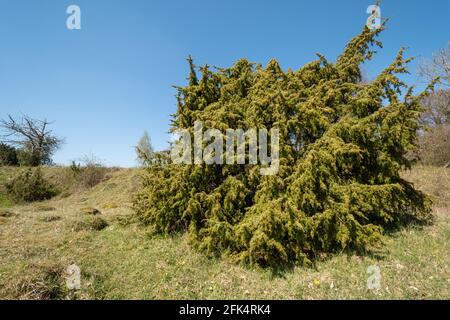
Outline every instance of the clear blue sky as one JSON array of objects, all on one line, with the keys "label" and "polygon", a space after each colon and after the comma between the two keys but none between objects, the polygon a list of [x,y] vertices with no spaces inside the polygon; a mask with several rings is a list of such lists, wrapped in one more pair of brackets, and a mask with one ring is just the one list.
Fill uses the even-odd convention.
[{"label": "clear blue sky", "polygon": [[[22,112],[36,118],[47,118],[54,121],[54,132],[66,139],[66,143],[53,159],[58,163],[65,164],[86,154],[93,153],[109,165],[131,166],[135,165],[134,145],[146,129],[149,133],[157,150],[167,146],[170,114],[176,111],[173,85],[185,85],[188,70],[185,58],[191,53],[197,64],[208,64],[225,67],[242,57],[265,64],[272,58],[278,59],[284,69],[296,69],[315,58],[314,53],[319,52],[334,60],[348,40],[361,30],[367,19],[366,8],[376,0],[310,0],[275,1],[253,0],[194,0],[190,1],[148,0],[0,0],[0,118],[10,114],[17,116]],[[425,58],[448,44],[450,31],[450,0],[421,1],[384,0],[381,5],[382,16],[390,18],[388,28],[381,37],[385,47],[365,68],[372,77],[391,61],[400,47],[409,46],[408,55]],[[66,29],[66,8],[72,4],[80,5],[82,13],[82,30],[71,30]],[[414,62],[411,66],[412,76],[406,78],[411,85],[418,81],[415,72],[417,66]]]}]

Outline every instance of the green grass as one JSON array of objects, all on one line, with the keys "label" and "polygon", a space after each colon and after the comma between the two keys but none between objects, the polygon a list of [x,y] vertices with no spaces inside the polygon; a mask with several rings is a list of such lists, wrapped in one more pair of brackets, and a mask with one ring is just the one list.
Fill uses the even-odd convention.
[{"label": "green grass", "polygon": [[[210,259],[190,247],[184,234],[171,237],[151,236],[146,229],[135,223],[128,224],[118,223],[133,215],[130,206],[130,196],[139,184],[138,169],[117,171],[112,178],[88,191],[42,203],[10,208],[16,215],[4,219],[0,224],[0,299],[57,297],[56,298],[105,299],[450,299],[449,253],[450,249],[450,207],[447,201],[450,191],[450,170],[425,168],[421,167],[404,175],[436,198],[436,220],[433,226],[405,228],[389,238],[383,250],[372,255],[360,256],[345,253],[324,257],[312,268],[296,267],[274,275],[270,270],[254,269],[234,264],[230,261]],[[73,230],[72,225],[84,217],[80,210],[87,206],[99,209],[109,226],[99,231]],[[60,288],[65,278],[54,271],[64,269],[75,262],[82,270],[81,291],[72,294]],[[381,271],[381,288],[377,290],[367,290],[367,268],[372,265],[378,265]],[[50,212],[39,210],[43,205],[55,208]],[[57,216],[61,219],[51,219],[46,216]],[[37,296],[29,293],[40,292]]]}]

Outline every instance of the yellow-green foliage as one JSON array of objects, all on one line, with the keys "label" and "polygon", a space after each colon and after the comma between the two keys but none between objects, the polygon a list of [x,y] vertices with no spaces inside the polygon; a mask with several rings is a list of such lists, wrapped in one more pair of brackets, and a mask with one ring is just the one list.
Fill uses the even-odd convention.
[{"label": "yellow-green foliage", "polygon": [[224,131],[228,128],[278,128],[280,132],[280,166],[278,174],[273,176],[260,176],[260,165],[178,165],[155,166],[149,167],[141,190],[134,202],[134,208],[139,218],[159,232],[167,233],[181,231],[188,232],[193,245],[206,253],[218,256],[226,254],[241,262],[266,266],[273,266],[291,263],[308,263],[319,253],[347,249],[363,251],[379,243],[386,227],[395,227],[407,220],[429,221],[430,215],[430,203],[427,197],[399,176],[399,171],[410,166],[406,153],[413,148],[421,109],[419,101],[424,95],[416,96],[396,75],[407,72],[405,66],[411,59],[404,59],[402,49],[393,62],[370,83],[361,82],[360,63],[373,58],[372,46],[382,46],[375,38],[381,30],[370,31],[366,28],[351,41],[336,63],[329,62],[322,56],[298,70],[284,72],[274,59],[265,68],[242,59],[230,68],[213,71],[207,66],[199,68],[203,76],[198,79],[193,62],[189,59],[191,70],[188,87],[178,87],[178,110],[173,119],[173,129],[193,129],[194,120],[202,120],[205,129],[214,128]]}]

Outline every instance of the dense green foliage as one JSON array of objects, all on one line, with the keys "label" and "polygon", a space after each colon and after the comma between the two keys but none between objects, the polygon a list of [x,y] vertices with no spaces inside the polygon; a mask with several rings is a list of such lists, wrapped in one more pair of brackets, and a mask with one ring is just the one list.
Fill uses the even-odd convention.
[{"label": "dense green foliage", "polygon": [[29,166],[33,167],[38,166],[42,161],[42,164],[52,164],[51,159],[48,157],[39,161],[30,151],[20,148],[16,148],[12,146],[2,143],[0,143],[0,166],[20,166],[29,167]]},{"label": "dense green foliage", "polygon": [[3,143],[0,143],[0,166],[17,166],[19,163],[17,155],[17,150],[13,147]]},{"label": "dense green foliage", "polygon": [[199,67],[202,76],[198,78],[193,61],[189,59],[191,69],[188,86],[178,88],[178,110],[173,119],[173,129],[193,129],[194,121],[201,120],[205,129],[214,128],[224,131],[228,128],[280,128],[280,167],[277,175],[261,176],[260,165],[196,165],[176,164],[148,167],[141,192],[135,197],[134,208],[141,220],[154,228],[155,232],[188,232],[193,246],[214,256],[227,255],[245,263],[273,266],[289,263],[309,263],[317,253],[348,249],[364,251],[379,243],[386,227],[397,226],[408,217],[423,221],[430,219],[430,204],[428,198],[399,176],[399,171],[411,165],[405,154],[415,148],[416,132],[419,128],[420,102],[424,95],[416,96],[396,75],[407,72],[405,65],[411,59],[404,59],[402,49],[393,62],[370,83],[362,83],[360,64],[373,57],[372,46],[382,46],[375,38],[381,30],[370,31],[366,28],[351,41],[336,63],[331,63],[322,56],[298,70],[284,72],[274,59],[265,68],[242,59],[230,68],[211,70],[209,66]]},{"label": "dense green foliage", "polygon": [[2,143],[0,143],[0,166],[14,166],[35,167],[41,164],[52,164],[51,157],[47,156],[45,158],[39,159],[31,152],[29,150],[21,148],[16,148],[12,146]]},{"label": "dense green foliage", "polygon": [[[25,167],[35,167],[40,165],[41,164],[37,157],[35,156],[30,152],[25,149],[17,149],[17,157],[19,165]],[[52,161],[44,162],[43,160],[42,164],[50,164],[51,162]]]},{"label": "dense green foliage", "polygon": [[52,184],[45,180],[39,167],[32,169],[27,169],[22,171],[18,174],[10,181],[8,181],[5,185],[6,190],[8,195],[13,201],[20,202],[31,202],[45,200],[49,199],[56,195],[56,191],[54,186]]}]

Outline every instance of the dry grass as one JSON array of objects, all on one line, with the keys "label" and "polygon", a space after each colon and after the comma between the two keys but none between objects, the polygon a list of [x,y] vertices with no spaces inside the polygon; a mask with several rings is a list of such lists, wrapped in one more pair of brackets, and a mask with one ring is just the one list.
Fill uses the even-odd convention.
[{"label": "dry grass", "polygon": [[[191,248],[185,236],[163,237],[150,235],[147,230],[135,222],[130,207],[130,196],[139,185],[139,169],[115,171],[111,178],[90,190],[38,204],[9,208],[15,214],[5,218],[0,227],[0,298],[43,299],[54,298],[103,299],[269,299],[450,299],[450,273],[449,266],[450,238],[450,170],[419,167],[403,175],[418,187],[434,196],[436,204],[436,221],[434,225],[421,228],[415,227],[404,229],[388,239],[384,250],[371,255],[359,256],[344,253],[324,258],[317,262],[315,269],[297,267],[274,274],[267,270],[251,269],[234,264],[230,261],[209,259]],[[110,225],[106,228],[95,232],[88,230],[72,231],[73,224],[90,216],[79,212],[84,207],[101,208],[101,217]],[[61,276],[48,276],[51,270],[65,268],[74,263],[82,269],[81,290],[68,293]],[[381,286],[379,290],[368,290],[366,284],[368,276],[367,267],[377,265],[381,270]],[[38,210],[43,204],[56,209],[50,212]],[[49,222],[45,220],[51,216],[62,217]]]},{"label": "dry grass", "polygon": [[404,172],[403,178],[413,183],[415,187],[432,196],[435,206],[439,208],[450,208],[450,169],[436,167],[416,166],[412,170]]}]

